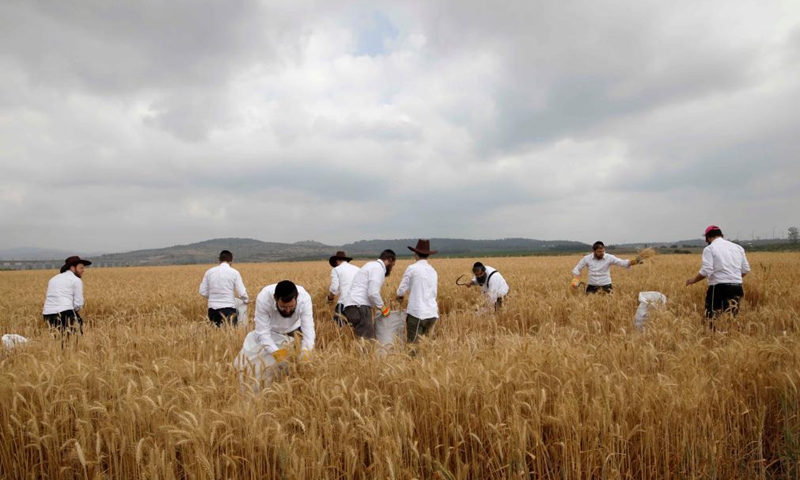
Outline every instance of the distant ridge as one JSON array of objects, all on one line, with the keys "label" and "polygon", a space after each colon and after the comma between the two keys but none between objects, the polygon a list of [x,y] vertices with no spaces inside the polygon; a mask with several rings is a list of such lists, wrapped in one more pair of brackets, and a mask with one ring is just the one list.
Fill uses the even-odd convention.
[{"label": "distant ridge", "polygon": [[[103,255],[90,259],[98,265],[135,266],[207,264],[216,263],[219,252],[224,249],[232,250],[235,262],[244,263],[309,260],[321,260],[326,259],[338,250],[345,250],[348,255],[364,258],[376,257],[383,249],[392,249],[400,256],[409,256],[413,254],[405,247],[416,244],[417,239],[364,240],[339,246],[332,246],[309,240],[289,244],[285,243],[268,242],[247,238],[218,238],[191,244]],[[431,242],[434,249],[438,250],[440,255],[491,255],[584,251],[590,248],[587,244],[571,241],[548,241],[518,238],[491,240],[477,240],[440,238],[432,238]]]}]

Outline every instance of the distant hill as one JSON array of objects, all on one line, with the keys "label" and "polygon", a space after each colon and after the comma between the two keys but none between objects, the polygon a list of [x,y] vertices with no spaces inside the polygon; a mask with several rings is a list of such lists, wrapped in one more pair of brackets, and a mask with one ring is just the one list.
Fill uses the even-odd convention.
[{"label": "distant hill", "polygon": [[[221,238],[185,245],[178,245],[170,247],[103,255],[90,259],[98,265],[126,265],[130,266],[204,264],[215,263],[219,252],[224,249],[232,250],[236,263],[307,260],[324,260],[342,248],[350,256],[368,258],[376,256],[384,249],[392,249],[400,256],[409,256],[413,254],[405,247],[416,244],[417,239],[371,240],[360,241],[340,246],[331,246],[313,241],[303,241],[290,244],[271,242],[242,238]],[[580,242],[566,241],[547,241],[517,238],[492,240],[440,239],[435,238],[430,241],[440,255],[465,255],[512,254],[582,251],[589,249],[588,245]]]},{"label": "distant hill", "polygon": [[[520,238],[511,238],[492,240],[477,240],[442,238],[431,238],[431,248],[438,251],[440,255],[497,254],[560,252],[584,251],[591,248],[587,244],[579,242],[562,240],[548,241]],[[348,254],[369,255],[376,255],[385,249],[393,249],[397,255],[402,256],[414,254],[406,247],[416,245],[417,239],[394,239],[392,240],[364,240],[344,245],[344,249]]]},{"label": "distant hill", "polygon": [[29,247],[19,247],[0,250],[0,259],[5,260],[62,260],[73,255],[78,255],[84,257],[96,256],[98,253],[84,252],[76,252],[52,249]]}]

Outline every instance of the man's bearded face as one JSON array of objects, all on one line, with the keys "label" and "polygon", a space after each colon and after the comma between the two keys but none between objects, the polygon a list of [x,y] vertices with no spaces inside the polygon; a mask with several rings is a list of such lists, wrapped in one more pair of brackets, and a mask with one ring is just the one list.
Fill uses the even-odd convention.
[{"label": "man's bearded face", "polygon": [[279,298],[276,302],[276,306],[279,313],[282,317],[287,318],[291,317],[295,313],[297,304],[297,299],[295,298],[288,302],[285,302]]}]

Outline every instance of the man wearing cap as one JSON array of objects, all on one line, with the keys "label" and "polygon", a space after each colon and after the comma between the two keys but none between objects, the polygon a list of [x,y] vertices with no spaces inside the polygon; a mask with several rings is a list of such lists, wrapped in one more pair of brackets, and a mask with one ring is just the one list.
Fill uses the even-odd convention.
[{"label": "man wearing cap", "polygon": [[257,297],[255,312],[255,333],[258,343],[264,346],[270,355],[290,343],[295,335],[300,334],[302,338],[301,346],[306,355],[313,350],[315,343],[315,326],[313,316],[312,300],[309,294],[302,286],[298,286],[288,279],[283,281],[264,287]]},{"label": "man wearing cap", "polygon": [[381,296],[381,288],[385,280],[389,276],[396,261],[396,255],[394,251],[387,249],[382,252],[378,260],[368,262],[355,274],[349,291],[343,303],[345,316],[358,337],[369,339],[375,339],[374,319],[371,313],[371,308],[377,309],[383,317],[389,316],[389,307],[384,302]]},{"label": "man wearing cap", "polygon": [[603,242],[597,240],[592,247],[593,253],[587,255],[583,257],[572,271],[573,277],[572,285],[576,287],[580,285],[580,275],[583,268],[588,268],[588,276],[587,285],[585,291],[587,294],[598,293],[611,293],[613,289],[610,273],[611,266],[614,265],[628,268],[641,262],[639,257],[629,260],[622,259],[610,254],[605,253],[605,247]]},{"label": "man wearing cap", "polygon": [[432,330],[438,318],[437,292],[438,288],[438,275],[434,268],[428,263],[428,256],[439,252],[430,249],[430,241],[426,239],[419,239],[415,247],[407,246],[413,252],[416,262],[408,266],[404,273],[397,292],[398,301],[403,302],[405,295],[410,294],[406,311],[406,329],[407,343],[416,343],[418,336],[427,336]]},{"label": "man wearing cap", "polygon": [[220,327],[224,321],[234,325],[238,323],[238,318],[234,294],[237,293],[245,304],[249,302],[248,296],[240,273],[229,265],[233,262],[233,254],[227,250],[223,250],[219,256],[220,265],[207,269],[199,288],[200,295],[208,299],[208,318],[216,327]]},{"label": "man wearing cap", "polygon": [[338,294],[339,300],[335,308],[334,320],[339,326],[343,326],[344,310],[344,306],[343,302],[349,291],[354,277],[359,270],[359,268],[349,263],[353,258],[347,257],[344,251],[337,251],[335,255],[329,258],[329,263],[332,267],[331,274],[331,283],[327,299],[330,304]]},{"label": "man wearing cap", "polygon": [[715,225],[709,225],[705,231],[705,238],[707,245],[702,252],[702,264],[698,274],[686,280],[686,287],[705,279],[709,280],[705,300],[705,315],[709,322],[709,327],[714,328],[713,320],[723,312],[729,312],[735,317],[738,313],[741,299],[744,295],[742,283],[745,275],[750,272],[750,266],[746,257],[745,250],[739,245],[724,239],[720,228]]},{"label": "man wearing cap", "polygon": [[43,319],[63,333],[77,333],[75,325],[76,321],[81,334],[83,321],[78,312],[84,307],[82,276],[86,267],[93,263],[78,256],[71,256],[66,259],[64,264],[61,268],[59,274],[51,278],[48,284],[43,311]]},{"label": "man wearing cap", "polygon": [[476,285],[481,286],[482,292],[486,297],[488,302],[494,306],[495,312],[502,307],[503,300],[509,291],[509,287],[502,274],[495,269],[489,266],[485,266],[480,262],[475,262],[472,269],[474,276],[469,283],[464,284],[467,288]]}]

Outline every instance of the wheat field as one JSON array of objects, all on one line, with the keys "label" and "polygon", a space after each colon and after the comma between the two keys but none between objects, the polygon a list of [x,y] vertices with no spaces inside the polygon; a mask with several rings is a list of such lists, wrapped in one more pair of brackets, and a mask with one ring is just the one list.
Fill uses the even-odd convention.
[{"label": "wheat field", "polygon": [[[800,470],[800,296],[800,254],[749,254],[753,271],[745,279],[746,298],[738,319],[722,321],[716,333],[702,326],[704,284],[685,288],[683,281],[698,271],[700,255],[661,255],[629,270],[613,269],[614,295],[589,297],[569,289],[570,271],[580,256],[473,259],[430,259],[438,272],[440,320],[432,337],[424,340],[413,357],[402,351],[383,357],[330,321],[331,307],[324,302],[331,271],[328,262],[237,264],[252,299],[266,285],[287,278],[307,288],[314,300],[318,344],[310,361],[291,359],[289,375],[258,394],[241,387],[232,363],[249,328],[211,328],[197,289],[206,266],[88,269],[85,275],[85,334],[62,345],[40,318],[47,282],[55,271],[0,272],[0,333],[17,333],[31,339],[27,345],[0,353],[0,477],[5,478],[171,479],[466,478],[638,479],[689,478],[798,478]],[[475,259],[501,270],[512,289],[502,313],[488,314],[477,289],[455,286],[455,277],[468,273]],[[662,291],[670,299],[665,309],[653,312],[645,331],[636,331],[633,321],[639,291]],[[399,261],[383,292],[392,299],[408,260]]]}]

